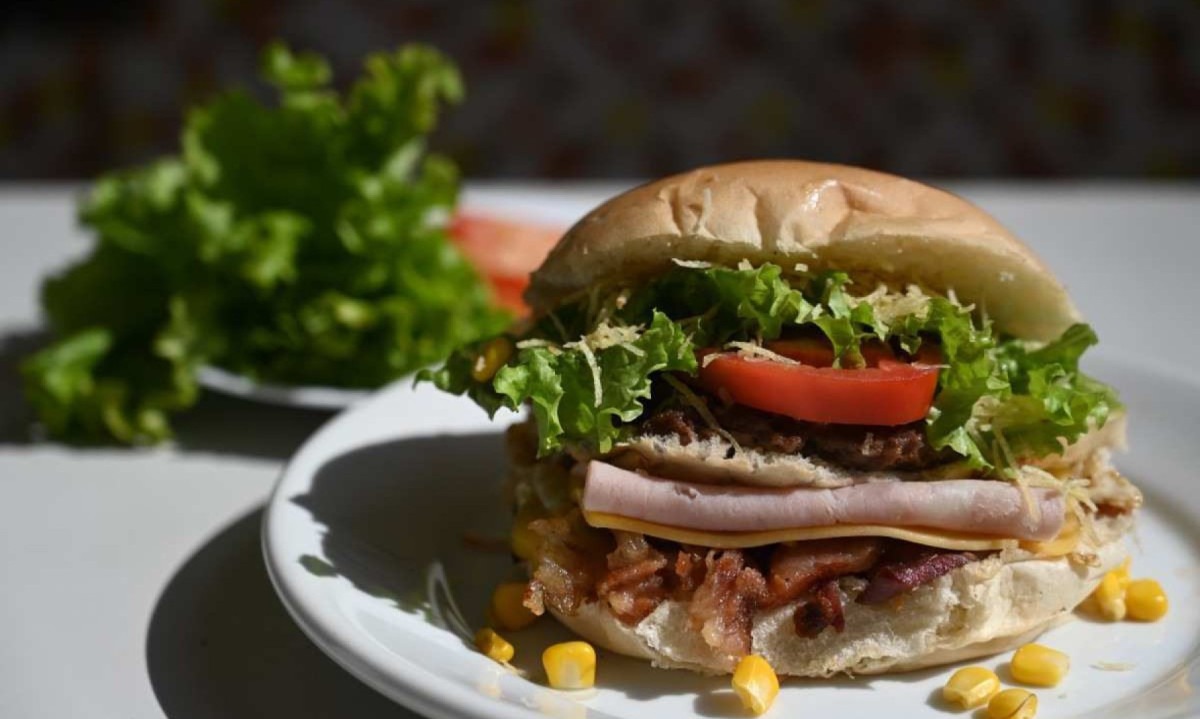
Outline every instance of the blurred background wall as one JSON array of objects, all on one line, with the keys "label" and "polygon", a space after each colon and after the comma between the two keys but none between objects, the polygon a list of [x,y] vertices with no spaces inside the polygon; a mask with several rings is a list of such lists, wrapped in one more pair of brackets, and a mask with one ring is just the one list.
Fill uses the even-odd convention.
[{"label": "blurred background wall", "polygon": [[77,179],[174,150],[183,109],[230,83],[253,87],[258,49],[274,37],[328,55],[343,82],[354,76],[364,54],[412,39],[432,43],[456,58],[467,80],[468,100],[448,115],[437,146],[457,158],[469,176],[573,178],[656,175],[716,160],[753,156],[796,156],[871,165],[906,174],[946,176],[1196,176],[1200,171],[1200,2],[1191,0],[1129,2],[1072,0],[975,0],[958,2],[718,1],[507,0],[471,2],[401,2],[397,0],[120,0],[7,2],[0,28],[0,179]]}]

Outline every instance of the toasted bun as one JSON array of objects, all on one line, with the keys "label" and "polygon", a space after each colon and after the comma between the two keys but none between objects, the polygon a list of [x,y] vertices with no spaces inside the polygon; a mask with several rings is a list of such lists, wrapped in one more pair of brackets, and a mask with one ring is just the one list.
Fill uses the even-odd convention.
[{"label": "toasted bun", "polygon": [[730,483],[769,487],[791,487],[838,488],[865,481],[869,475],[859,471],[845,469],[824,461],[796,454],[784,454],[744,446],[737,452],[727,439],[720,436],[683,443],[676,435],[662,436],[638,436],[621,443],[616,454],[606,460],[623,467],[643,471],[655,476],[685,478],[690,481],[719,484]]},{"label": "toasted bun", "polygon": [[753,263],[774,262],[789,269],[801,262],[813,269],[839,269],[850,273],[867,292],[875,282],[914,283],[939,292],[955,291],[960,300],[981,306],[1003,332],[1034,340],[1051,340],[1079,317],[1064,288],[1034,254],[987,213],[955,195],[899,177],[849,166],[778,160],[716,165],[649,183],[610,200],[584,217],[569,231],[534,274],[525,298],[537,314],[550,310],[565,297],[601,281],[651,275],[669,267],[672,260],[698,260],[730,265],[745,259]]},{"label": "toasted bun", "polygon": [[[794,604],[758,614],[753,621],[752,652],[763,656],[781,676],[828,677],[837,674],[870,674],[905,671],[999,653],[1026,643],[1051,627],[1070,619],[1072,610],[1090,594],[1106,572],[1117,567],[1127,555],[1121,537],[1131,520],[1127,516],[1112,520],[1103,529],[1107,539],[1092,551],[1090,562],[1073,561],[1066,557],[1051,559],[1006,558],[1001,554],[967,565],[909,593],[901,604],[865,605],[852,601],[855,590],[847,591],[844,632],[828,629],[812,639],[796,635],[793,625]],[[596,644],[622,654],[647,659],[658,667],[687,669],[714,674],[731,673],[738,658],[714,652],[690,625],[687,602],[667,601],[637,625],[629,626],[618,621],[603,603],[589,603],[573,616],[555,615],[570,629]]]}]

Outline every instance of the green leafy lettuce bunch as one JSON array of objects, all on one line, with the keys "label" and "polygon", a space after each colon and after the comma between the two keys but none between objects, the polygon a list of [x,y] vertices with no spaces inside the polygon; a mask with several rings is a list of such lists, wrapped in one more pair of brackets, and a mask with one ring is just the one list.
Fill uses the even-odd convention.
[{"label": "green leafy lettuce bunch", "polygon": [[1102,423],[1121,406],[1111,389],[1079,371],[1079,356],[1097,340],[1093,330],[1083,323],[1072,326],[1058,340],[1039,346],[997,335],[987,320],[952,297],[928,293],[914,286],[898,290],[882,286],[862,296],[852,295],[850,278],[843,272],[810,273],[802,266],[787,274],[779,265],[713,267],[697,263],[679,263],[668,272],[638,286],[597,288],[558,307],[521,335],[506,337],[515,350],[495,373],[482,378],[478,371],[483,342],[458,349],[440,370],[423,375],[445,390],[468,395],[489,412],[530,404],[542,455],[573,446],[604,454],[632,430],[631,424],[664,395],[689,391],[677,378],[698,373],[697,351],[746,343],[759,344],[799,333],[818,334],[832,344],[836,367],[863,367],[862,343],[878,340],[914,354],[925,342],[937,343],[942,359],[937,396],[926,421],[926,433],[934,448],[950,450],[982,474],[1002,474],[1023,459],[1045,456]]},{"label": "green leafy lettuce bunch", "polygon": [[319,56],[293,53],[278,43],[264,51],[261,74],[278,93],[278,104],[264,105],[245,92],[231,91],[187,113],[180,155],[102,177],[81,204],[81,222],[96,233],[96,246],[89,256],[44,284],[42,302],[59,341],[24,364],[28,396],[49,433],[65,438],[152,442],[169,436],[168,414],[193,404],[197,393],[196,368],[207,363],[263,381],[371,388],[445,357],[453,347],[500,330],[508,318],[492,307],[488,291],[464,257],[448,242],[445,228],[458,196],[458,171],[450,160],[424,151],[443,105],[460,101],[464,89],[451,61],[431,48],[413,45],[367,58],[364,73],[344,95],[332,89],[330,66]]}]

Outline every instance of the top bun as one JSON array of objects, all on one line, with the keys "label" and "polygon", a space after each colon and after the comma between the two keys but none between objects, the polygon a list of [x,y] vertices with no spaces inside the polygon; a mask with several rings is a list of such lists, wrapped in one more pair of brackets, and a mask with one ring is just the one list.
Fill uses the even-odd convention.
[{"label": "top bun", "polygon": [[675,260],[699,260],[721,265],[773,262],[789,270],[800,262],[814,270],[835,269],[850,273],[862,295],[880,281],[895,285],[915,284],[942,293],[954,291],[961,302],[977,304],[1003,333],[1032,340],[1052,340],[1080,317],[1062,285],[1032,251],[985,212],[953,194],[892,175],[848,166],[784,160],[719,164],[652,182],[613,198],[588,214],[572,227],[533,275],[525,298],[536,314],[547,312],[566,297],[597,282],[650,275],[664,271]]}]

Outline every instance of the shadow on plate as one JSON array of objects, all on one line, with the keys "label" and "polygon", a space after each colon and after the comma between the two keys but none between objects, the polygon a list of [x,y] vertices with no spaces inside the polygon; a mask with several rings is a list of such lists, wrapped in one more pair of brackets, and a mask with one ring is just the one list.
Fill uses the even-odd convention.
[{"label": "shadow on plate", "polygon": [[[340,575],[368,594],[389,599],[401,610],[436,612],[448,603],[429,599],[428,587],[448,585],[470,626],[480,622],[492,586],[515,568],[507,551],[508,510],[501,493],[506,464],[501,433],[408,438],[359,448],[327,461],[316,473],[309,492],[291,499],[327,529],[322,541],[323,556],[296,558],[311,573]],[[433,575],[445,574],[445,582]]]},{"label": "shadow on plate", "polygon": [[[399,611],[422,616],[424,620],[459,636],[468,651],[470,633],[484,623],[485,607],[496,581],[522,576],[502,544],[508,532],[508,510],[501,491],[506,464],[501,433],[408,438],[358,448],[328,460],[316,473],[309,493],[291,498],[325,528],[321,557],[305,556],[294,559],[317,577],[342,576],[366,594],[386,599]],[[598,683],[605,689],[620,692],[632,699],[646,701],[668,695],[695,695],[693,710],[700,716],[739,716],[728,678],[707,677],[688,671],[651,669],[645,662],[603,652],[598,671]],[[518,649],[514,663],[533,683],[545,683],[539,657],[546,646],[573,636],[553,620],[543,619],[524,631],[505,633]],[[945,670],[935,669],[877,678],[819,680],[820,684],[870,691],[885,688],[889,683],[921,681]],[[499,549],[482,550],[469,537],[495,539]],[[803,686],[807,680],[787,680],[791,686]]]},{"label": "shadow on plate", "polygon": [[338,716],[371,717],[416,717],[347,674],[311,643],[290,618],[271,587],[262,559],[260,539],[261,510],[254,511],[223,529],[188,558],[171,579],[157,601],[147,633],[146,660],[151,686],[165,714],[172,719],[246,719],[277,716],[297,719]]}]

